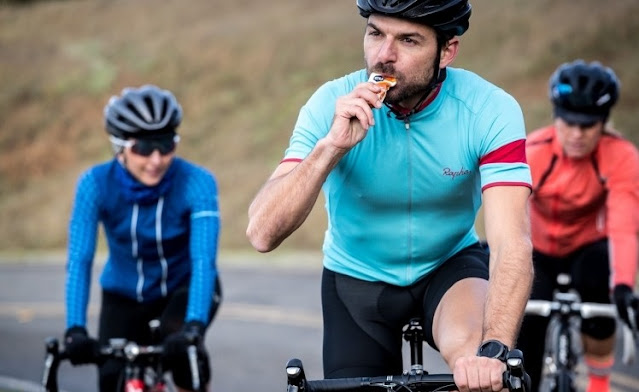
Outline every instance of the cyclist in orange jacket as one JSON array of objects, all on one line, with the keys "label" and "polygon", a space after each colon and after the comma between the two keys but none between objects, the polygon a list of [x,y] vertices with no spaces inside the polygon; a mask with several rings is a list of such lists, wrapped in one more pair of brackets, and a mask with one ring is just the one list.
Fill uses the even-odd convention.
[{"label": "cyclist in orange jacket", "polygon": [[[621,318],[628,323],[627,302],[631,299],[637,270],[639,219],[639,154],[636,147],[606,124],[611,110],[619,96],[619,82],[613,71],[597,62],[587,63],[580,59],[560,66],[550,78],[550,97],[554,110],[554,124],[530,133],[527,140],[526,151],[533,178],[533,193],[530,199],[530,208],[535,271],[535,278],[531,299],[551,299],[557,275],[561,272],[569,273],[583,301],[605,303],[616,302]],[[609,392],[609,377],[614,360],[615,320],[594,317],[583,322],[581,327],[584,346],[584,357],[589,377],[588,391]],[[526,369],[530,373],[535,391],[540,378],[547,319],[537,316],[525,316],[518,343],[526,357]]]}]

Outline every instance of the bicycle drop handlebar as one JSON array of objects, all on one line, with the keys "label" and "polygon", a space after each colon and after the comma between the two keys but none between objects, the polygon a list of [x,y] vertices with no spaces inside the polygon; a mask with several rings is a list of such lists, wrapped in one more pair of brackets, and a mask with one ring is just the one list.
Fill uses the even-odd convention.
[{"label": "bicycle drop handlebar", "polygon": [[46,356],[45,357],[45,364],[41,384],[46,392],[58,392],[58,384],[57,380],[58,368],[61,360],[66,359],[66,353],[59,350],[59,344],[57,338],[47,338],[45,341]]},{"label": "bicycle drop handlebar", "polygon": [[[528,315],[533,315],[549,317],[553,314],[560,314],[567,317],[574,316],[586,319],[597,317],[601,317],[618,318],[617,307],[613,304],[608,304],[584,302],[580,302],[577,296],[573,293],[568,292],[566,293],[555,293],[555,300],[529,300],[524,311]],[[623,347],[622,362],[627,365],[635,361],[636,355],[636,350],[635,346],[637,338],[636,327],[633,331],[627,324],[622,323],[623,343]],[[630,312],[635,310],[629,307]]]},{"label": "bicycle drop handlebar", "polygon": [[[432,392],[446,390],[457,390],[452,374],[429,374],[425,372],[412,372],[406,371],[400,375],[328,379],[318,380],[307,380],[303,368],[301,360],[295,358],[288,361],[286,366],[287,380],[287,392],[358,392],[375,388],[382,390],[393,391]],[[523,367],[523,356],[520,350],[513,350],[509,353],[506,364],[508,368],[504,374],[504,386],[511,392],[530,392],[530,380]]]},{"label": "bicycle drop handlebar", "polygon": [[604,317],[617,318],[617,313],[616,306],[612,304],[593,303],[585,302],[578,302],[577,298],[571,293],[557,293],[554,301],[532,299],[528,301],[525,310],[526,314],[548,317],[551,313],[572,314],[577,315],[584,319],[596,317]]},{"label": "bicycle drop handlebar", "polygon": [[[119,358],[123,359],[129,363],[133,363],[137,359],[142,357],[153,358],[160,358],[163,353],[164,349],[162,345],[139,345],[134,342],[119,338],[109,339],[109,344],[100,348],[100,360],[111,358]],[[50,337],[45,340],[45,347],[46,351],[44,371],[41,383],[46,392],[58,392],[58,382],[57,377],[59,365],[62,360],[66,360],[67,356],[64,350],[60,350],[58,339]],[[189,346],[187,351],[193,386],[194,390],[199,392],[202,388],[199,371],[196,345],[198,345],[197,336],[189,337]]]}]

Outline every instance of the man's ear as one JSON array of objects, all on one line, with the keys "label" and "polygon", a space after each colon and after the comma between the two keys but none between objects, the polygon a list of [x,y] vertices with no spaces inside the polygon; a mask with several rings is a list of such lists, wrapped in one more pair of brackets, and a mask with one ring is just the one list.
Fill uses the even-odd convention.
[{"label": "man's ear", "polygon": [[446,42],[443,46],[441,50],[440,57],[440,63],[439,65],[440,69],[445,68],[453,62],[456,57],[458,53],[459,45],[459,38],[455,36]]}]

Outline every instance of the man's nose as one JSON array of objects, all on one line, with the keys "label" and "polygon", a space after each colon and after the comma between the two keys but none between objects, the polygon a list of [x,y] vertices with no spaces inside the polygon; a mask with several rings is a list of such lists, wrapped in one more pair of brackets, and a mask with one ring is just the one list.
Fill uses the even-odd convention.
[{"label": "man's nose", "polygon": [[397,59],[397,50],[395,42],[391,38],[387,38],[381,45],[378,52],[378,62],[384,63],[395,62]]}]

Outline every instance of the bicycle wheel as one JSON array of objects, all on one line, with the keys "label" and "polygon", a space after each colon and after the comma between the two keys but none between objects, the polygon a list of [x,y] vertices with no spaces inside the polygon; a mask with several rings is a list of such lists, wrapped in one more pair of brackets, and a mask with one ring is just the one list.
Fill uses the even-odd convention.
[{"label": "bicycle wheel", "polygon": [[557,392],[576,392],[576,390],[573,383],[573,379],[572,375],[567,372],[561,371],[557,376]]},{"label": "bicycle wheel", "polygon": [[164,382],[164,391],[162,392],[176,392],[178,391],[176,385],[175,385],[171,374],[169,373],[164,373],[162,377],[162,378]]},{"label": "bicycle wheel", "polygon": [[546,374],[548,375],[543,375],[540,381],[540,383],[538,391],[541,392],[556,392],[557,390],[556,385],[557,387],[557,381],[555,375]]},{"label": "bicycle wheel", "polygon": [[576,392],[573,382],[572,376],[568,373],[561,372],[553,375],[548,375],[542,378],[540,382],[539,388],[539,392]]},{"label": "bicycle wheel", "polygon": [[558,383],[557,376],[559,371],[558,368],[559,360],[558,356],[561,327],[559,318],[552,316],[547,327],[544,345],[544,352],[541,379],[540,377],[538,392],[556,392]]}]

